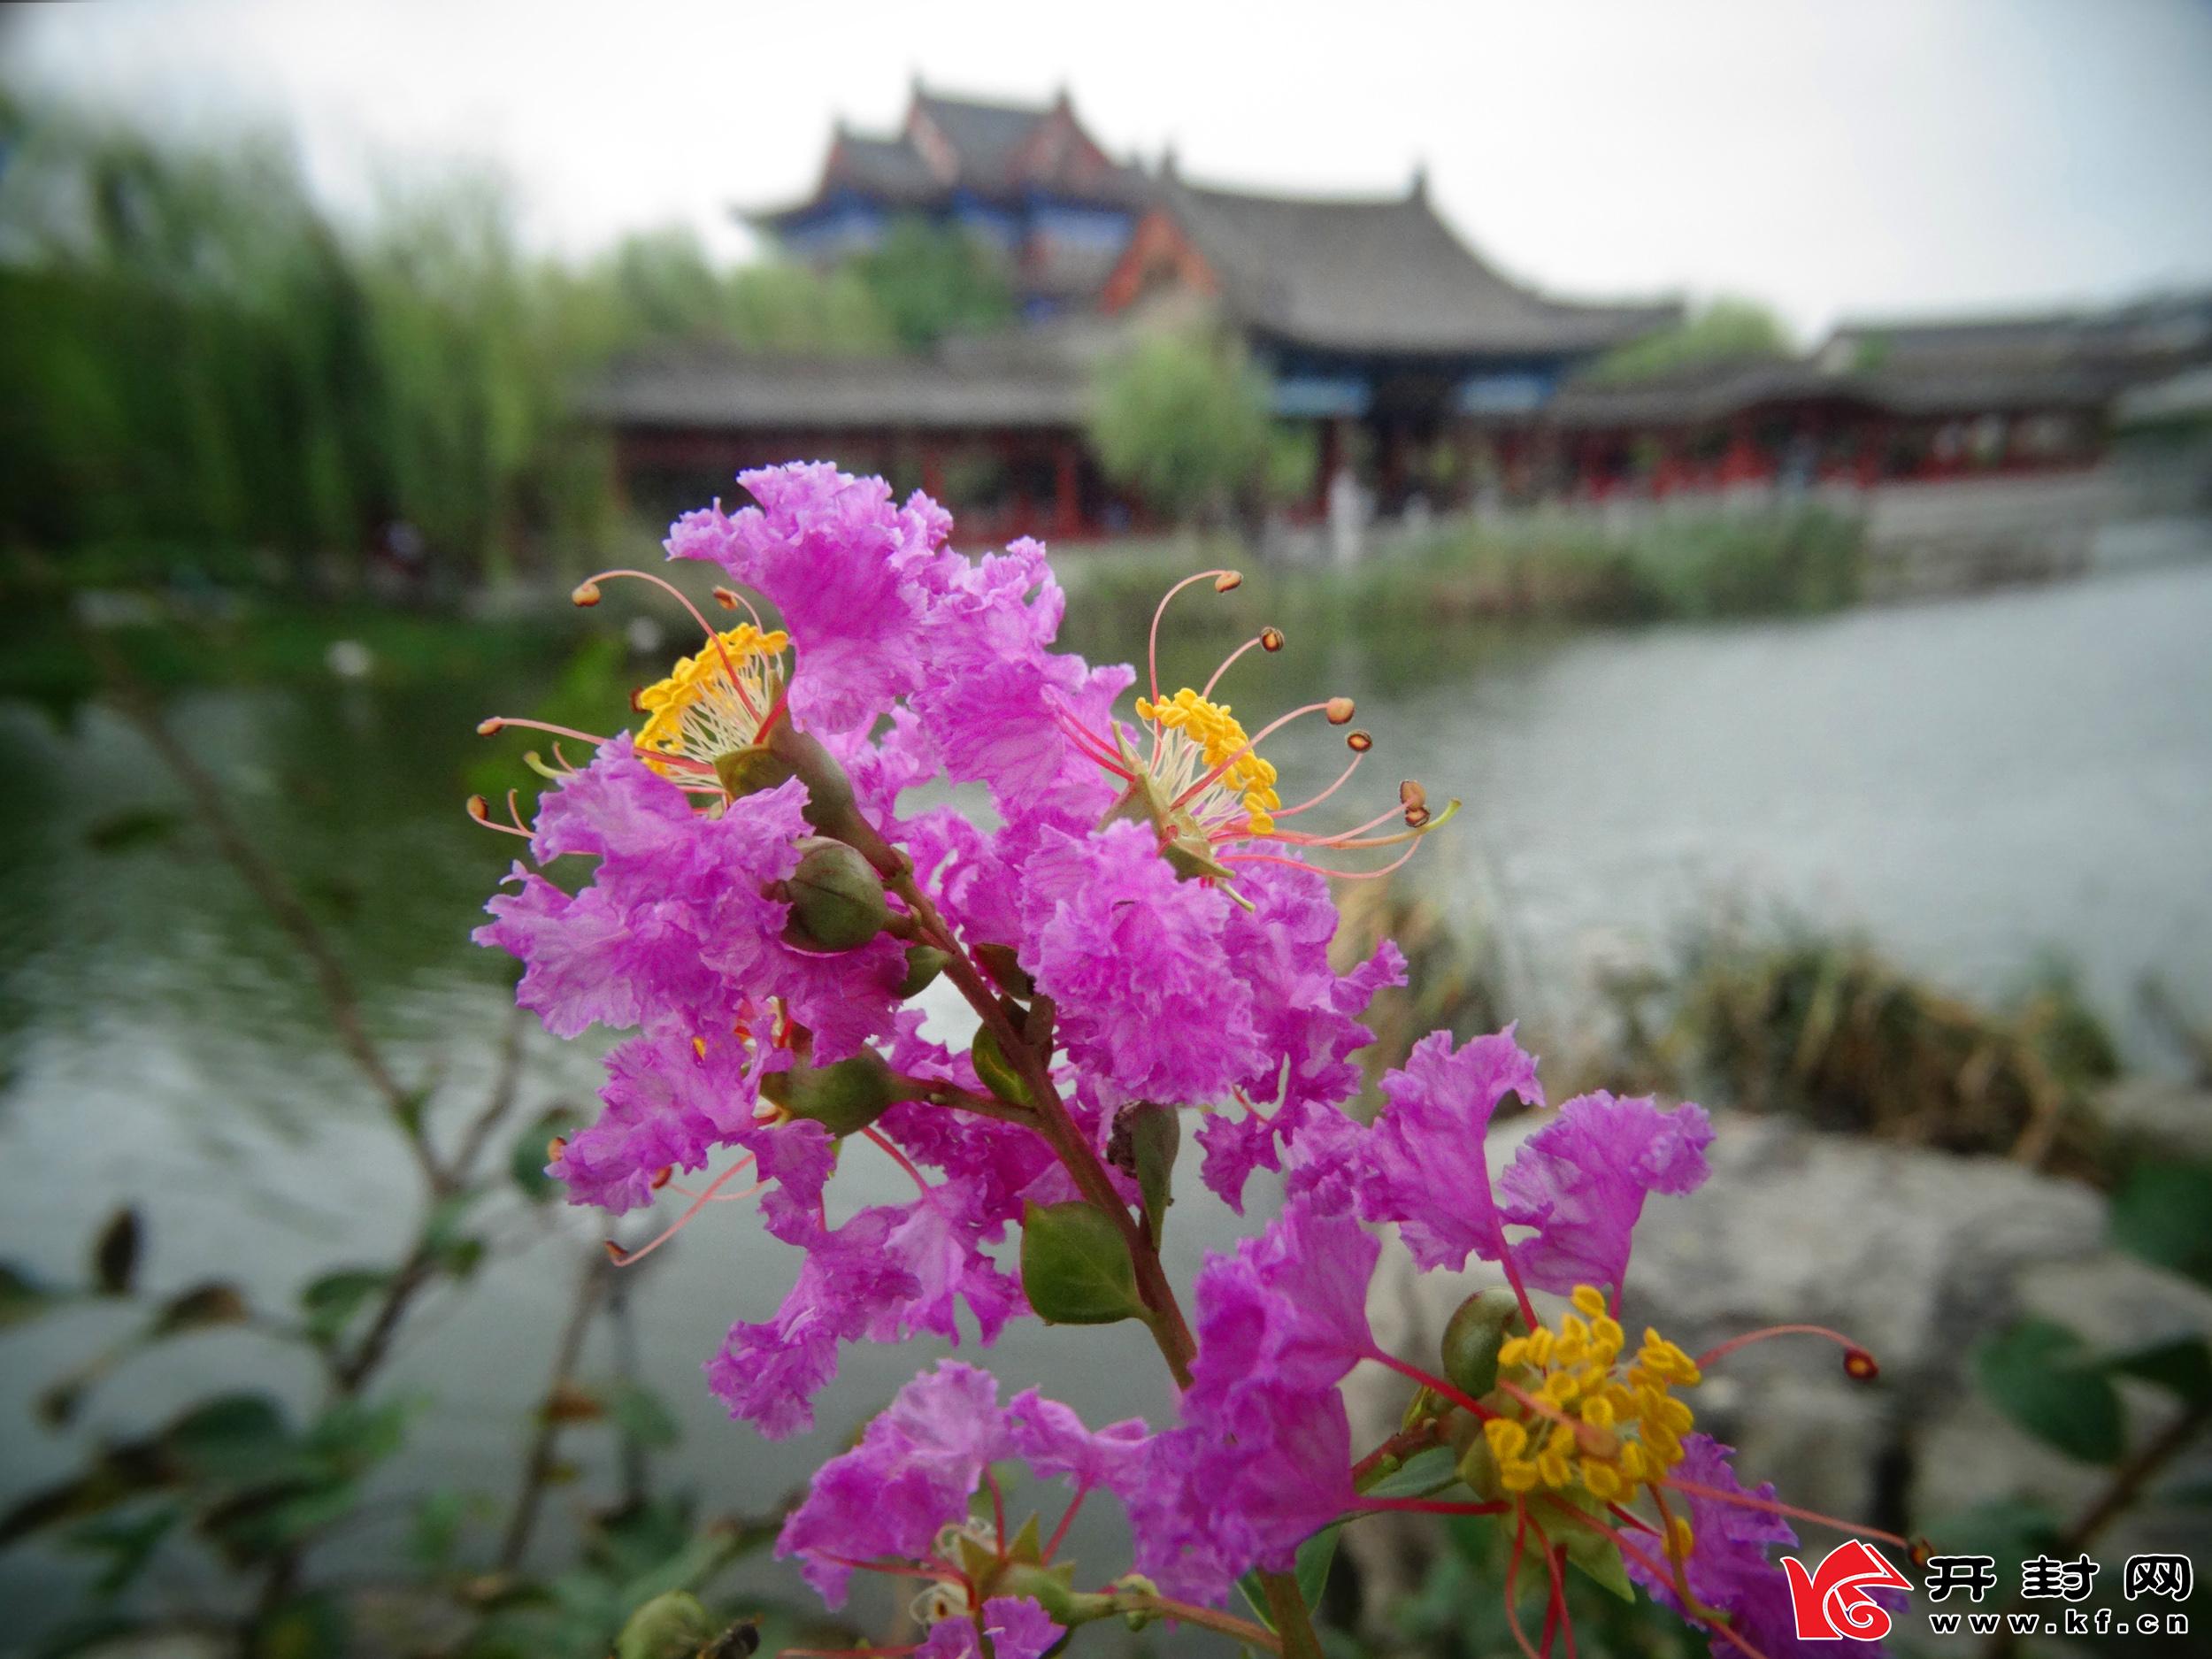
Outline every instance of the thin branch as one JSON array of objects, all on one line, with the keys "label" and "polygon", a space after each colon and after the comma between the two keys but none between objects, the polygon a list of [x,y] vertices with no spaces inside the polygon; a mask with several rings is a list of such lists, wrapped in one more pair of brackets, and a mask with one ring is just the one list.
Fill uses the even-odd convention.
[{"label": "thin branch", "polygon": [[[520,1565],[536,1524],[544,1493],[554,1472],[558,1440],[565,1425],[555,1412],[542,1409],[498,1559],[501,1570],[512,1572]],[[548,1406],[572,1381],[593,1316],[608,1288],[614,1271],[603,1252],[595,1248],[585,1260],[569,1316],[557,1343],[545,1394]]]},{"label": "thin branch", "polygon": [[483,1107],[467,1126],[453,1153],[442,1167],[442,1191],[453,1191],[468,1185],[490,1135],[511,1110],[518,1096],[525,1050],[524,1039],[530,1018],[518,1006],[511,1012],[503,1033],[492,1087]]}]

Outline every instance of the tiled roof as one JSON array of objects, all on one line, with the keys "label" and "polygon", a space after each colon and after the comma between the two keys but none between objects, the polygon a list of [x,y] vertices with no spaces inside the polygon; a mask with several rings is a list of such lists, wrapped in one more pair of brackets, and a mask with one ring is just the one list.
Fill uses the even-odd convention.
[{"label": "tiled roof", "polygon": [[1430,206],[1424,190],[1383,199],[1322,199],[1259,195],[1194,187],[1171,176],[1162,181],[1160,203],[1220,278],[1225,303],[1247,326],[1320,349],[1435,355],[1583,352],[1601,349],[1678,319],[1678,305],[1584,305],[1553,300],[1509,280],[1463,243]]}]

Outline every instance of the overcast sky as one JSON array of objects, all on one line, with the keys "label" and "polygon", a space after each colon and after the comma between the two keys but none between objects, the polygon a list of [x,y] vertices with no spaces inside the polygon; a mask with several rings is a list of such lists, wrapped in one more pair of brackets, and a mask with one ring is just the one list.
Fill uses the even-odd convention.
[{"label": "overcast sky", "polygon": [[2206,0],[1886,0],[1402,4],[1360,0],[1318,5],[1104,0],[1104,4],[801,4],[393,0],[373,5],[109,0],[108,4],[11,8],[0,44],[12,79],[73,91],[172,125],[280,122],[295,131],[315,183],[341,205],[365,204],[377,169],[489,157],[520,188],[530,235],[566,250],[589,250],[628,228],[686,220],[739,252],[728,206],[781,203],[808,190],[836,114],[866,129],[895,123],[916,72],[933,88],[1042,100],[1062,82],[1108,150],[1152,159],[1171,141],[1188,177],[1286,190],[1391,192],[1425,160],[1436,199],[1466,237],[1513,273],[1570,296],[1741,293],[1768,300],[1808,334],[1840,315],[2035,307],[2212,280],[2212,4]]}]

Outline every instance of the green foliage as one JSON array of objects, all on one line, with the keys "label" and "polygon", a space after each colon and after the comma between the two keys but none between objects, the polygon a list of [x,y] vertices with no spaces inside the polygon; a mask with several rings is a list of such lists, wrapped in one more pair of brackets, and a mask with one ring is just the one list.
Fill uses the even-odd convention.
[{"label": "green foliage", "polygon": [[1145,1316],[1127,1241],[1112,1219],[1089,1202],[1074,1201],[1053,1205],[1027,1204],[1025,1208],[1020,1259],[1023,1289],[1032,1309],[1047,1323],[1078,1325],[1108,1324]]},{"label": "green foliage", "polygon": [[1156,1249],[1164,1236],[1167,1209],[1173,1203],[1172,1174],[1181,1145],[1180,1114],[1174,1109],[1147,1101],[1125,1108],[1116,1119],[1109,1156],[1137,1180],[1148,1233]]},{"label": "green foliage", "polygon": [[2212,1285],[2212,1169],[2201,1164],[2175,1162],[2146,1162],[2134,1167],[2114,1195],[2109,1225],[2114,1242],[2145,1260],[2206,1285]]},{"label": "green foliage", "polygon": [[1165,516],[1183,522],[1225,509],[1233,495],[1254,483],[1269,458],[1271,439],[1266,386],[1238,341],[1212,328],[1151,334],[1102,368],[1094,393],[1089,434],[1105,473]]},{"label": "green foliage", "polygon": [[2025,1318],[1981,1345],[1975,1356],[1976,1375],[1985,1394],[2022,1429],[2070,1457],[2093,1463],[2115,1462],[2125,1447],[2125,1423],[2118,1395],[2106,1370],[2088,1354],[2075,1333],[2048,1319]]},{"label": "green foliage", "polygon": [[1773,311],[1755,301],[1725,297],[1716,299],[1676,326],[1614,349],[1591,366],[1587,378],[1613,384],[1659,378],[1679,372],[1721,364],[1782,359],[1791,355],[1793,346],[1786,330]]},{"label": "green foliage", "polygon": [[849,259],[844,268],[872,300],[898,344],[910,350],[926,349],[950,334],[997,328],[1014,319],[1015,307],[1003,265],[982,241],[956,228],[935,227],[917,217],[895,222],[879,245]]},{"label": "green foliage", "polygon": [[[465,173],[389,196],[366,226],[341,227],[311,201],[289,149],[265,136],[202,148],[163,147],[135,132],[47,109],[21,122],[0,184],[0,236],[12,255],[0,272],[0,539],[70,551],[89,581],[120,553],[128,577],[358,582],[394,525],[411,526],[434,572],[451,581],[495,578],[524,565],[565,567],[608,529],[614,510],[603,445],[571,418],[573,396],[616,352],[657,342],[808,352],[889,350],[902,336],[876,292],[854,272],[824,275],[782,265],[721,269],[682,231],[640,234],[581,268],[526,256],[517,242],[507,192],[495,179]],[[918,315],[951,296],[959,317],[979,316],[973,291],[944,288],[942,259],[907,279],[889,268],[879,276]]]}]

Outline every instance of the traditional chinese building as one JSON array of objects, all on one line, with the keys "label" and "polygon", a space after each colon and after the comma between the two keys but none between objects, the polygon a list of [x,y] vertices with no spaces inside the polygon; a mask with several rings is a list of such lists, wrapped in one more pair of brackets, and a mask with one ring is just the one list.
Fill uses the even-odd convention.
[{"label": "traditional chinese building", "polygon": [[1107,316],[1128,315],[1176,294],[1210,299],[1241,333],[1270,377],[1277,416],[1317,426],[1323,443],[1317,485],[1356,461],[1386,511],[1415,494],[1451,493],[1453,466],[1475,418],[1526,420],[1578,364],[1680,319],[1678,304],[1605,305],[1563,302],[1509,280],[1468,246],[1436,212],[1420,173],[1406,192],[1379,198],[1324,199],[1235,192],[1186,183],[1171,163],[1156,182],[1155,201],[1102,288],[1099,309]]},{"label": "traditional chinese building", "polygon": [[1187,183],[1170,162],[1156,175],[1113,159],[1087,130],[1066,96],[1033,106],[946,97],[917,86],[895,134],[835,131],[814,188],[803,202],[745,216],[795,257],[824,266],[878,244],[903,217],[962,228],[1002,254],[1029,326],[996,339],[955,342],[927,359],[802,362],[697,353],[639,357],[618,366],[591,404],[614,427],[622,472],[636,498],[657,508],[743,465],[798,454],[829,454],[956,498],[979,530],[1094,534],[1139,516],[1103,483],[1083,438],[1087,396],[1099,361],[1157,312],[1200,303],[1240,331],[1270,379],[1275,414],[1317,433],[1312,508],[1340,466],[1358,467],[1386,511],[1415,494],[1449,496],[1436,457],[1465,450],[1476,416],[1534,411],[1577,364],[1678,316],[1677,306],[1583,306],[1515,284],[1473,252],[1434,211],[1422,176],[1408,190],[1356,200],[1233,192]]},{"label": "traditional chinese building", "polygon": [[1232,191],[1187,181],[1170,157],[1156,173],[1113,158],[1087,129],[1065,94],[1038,106],[948,97],[917,86],[895,134],[866,135],[839,127],[806,200],[745,217],[795,257],[824,266],[879,243],[908,216],[963,229],[1001,254],[1026,320],[1001,334],[951,341],[927,357],[803,361],[698,351],[640,356],[618,365],[589,403],[612,430],[620,472],[638,505],[657,512],[710,495],[742,467],[803,456],[829,456],[952,501],[974,534],[1096,535],[1142,519],[1102,478],[1085,438],[1088,398],[1102,360],[1152,322],[1202,308],[1238,332],[1267,376],[1276,418],[1313,433],[1317,459],[1305,511],[1317,512],[1333,478],[1356,475],[1382,513],[1488,499],[1580,497],[2079,466],[2100,455],[2113,401],[2125,390],[2212,355],[2212,299],[2200,296],[2091,314],[1845,326],[1809,358],[1710,364],[1636,382],[1595,379],[1594,359],[1680,318],[1676,303],[1601,304],[1563,300],[1505,276],[1437,213],[1422,174],[1403,190],[1351,199]]},{"label": "traditional chinese building", "polygon": [[837,127],[812,193],[800,203],[745,216],[795,257],[822,266],[878,245],[899,219],[910,217],[963,230],[1000,252],[1025,315],[1039,319],[1087,306],[1118,257],[1148,199],[1148,182],[1139,168],[1115,161],[1084,127],[1064,90],[1050,104],[1038,106],[941,96],[916,82],[905,118],[895,134],[869,136]]},{"label": "traditional chinese building", "polygon": [[2103,457],[2113,409],[2123,395],[2212,357],[2212,295],[2162,296],[2109,310],[2026,317],[1843,324],[1809,357],[1711,364],[1648,380],[1617,384],[1586,379],[1565,385],[1533,421],[1493,421],[1488,431],[1500,471],[1516,494],[1600,498],[1626,494],[1655,496],[1751,485],[1878,484],[2084,468]]}]

